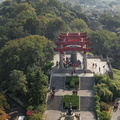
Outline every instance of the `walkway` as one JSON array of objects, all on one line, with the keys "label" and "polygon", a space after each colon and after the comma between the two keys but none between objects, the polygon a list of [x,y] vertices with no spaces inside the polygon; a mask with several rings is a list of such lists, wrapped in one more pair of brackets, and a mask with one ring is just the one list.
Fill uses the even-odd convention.
[{"label": "walkway", "polygon": [[[65,88],[65,84],[66,74],[63,73],[53,73],[51,77],[51,84],[50,88],[52,88],[52,85],[55,86],[56,90],[55,96],[52,100],[52,98],[50,98],[50,93],[48,93],[47,109],[45,113],[47,116],[46,120],[58,120],[60,116],[60,114],[65,112],[67,111],[62,108],[63,104],[62,106],[63,100],[63,96],[67,94],[70,95],[72,95],[72,90],[73,89],[69,90]],[[92,108],[91,105],[91,101],[92,103],[93,104],[93,99],[94,93],[93,89],[85,90],[87,89],[80,89],[83,87],[79,88],[78,94],[77,94],[80,98],[80,104],[83,104],[84,106],[81,105],[80,110],[76,110],[78,111],[76,112],[81,114],[81,120],[96,120],[95,117],[93,110],[93,107]],[[85,74],[82,73],[78,75],[80,78],[82,82],[82,79],[86,79],[87,80],[86,78],[90,79],[88,80],[93,80],[90,78],[93,78],[93,73]],[[67,74],[69,76],[71,76],[71,74]],[[87,108],[85,109],[82,108]],[[75,73],[74,75],[76,75]],[[87,105],[86,103],[87,101]],[[95,106],[93,105],[92,105],[93,106]]]},{"label": "walkway", "polygon": [[[109,68],[107,62],[105,60],[101,60],[101,59],[97,57],[95,59],[94,57],[92,58],[88,57],[87,60],[87,69],[92,71],[93,72],[97,74],[105,74],[107,70],[108,72],[109,70]],[[54,66],[55,66],[57,61],[59,61],[59,53],[56,53],[56,54],[53,60]],[[82,64],[83,62],[83,56],[81,55],[82,54],[78,52],[77,55],[77,59],[81,61]],[[70,55],[67,54],[64,56],[70,58]],[[92,65],[94,64],[98,65],[96,67]]]},{"label": "walkway", "polygon": [[[79,89],[77,94],[80,98],[80,103],[79,101],[80,106],[79,110],[76,111],[76,112],[81,114],[81,120],[96,120],[94,112],[94,92],[93,88],[94,84],[94,74],[92,73],[103,74],[108,70],[108,66],[106,62],[99,59],[88,58],[87,61],[87,67],[88,69],[86,74],[83,73],[83,70],[78,67],[76,67],[76,71],[74,75],[77,75],[80,79]],[[66,112],[66,110],[64,110],[62,106],[63,106],[63,96],[67,94],[70,95],[72,95],[72,90],[73,89],[69,90],[65,88],[65,84],[66,76],[71,76],[71,72],[72,72],[74,68],[72,67],[60,69],[54,66],[53,70],[51,72],[51,77],[50,90],[54,85],[56,89],[55,97],[54,98],[50,98],[50,93],[48,93],[47,109],[45,113],[47,117],[45,120],[58,120],[60,116],[60,114]],[[53,61],[56,66],[56,62],[59,61],[59,54],[56,54]],[[83,56],[79,53],[77,53],[77,59],[83,62]],[[93,62],[95,64],[97,64],[97,67],[93,66]],[[70,55],[66,55],[65,57],[70,57]]]},{"label": "walkway", "polygon": [[117,111],[114,112],[114,110],[111,115],[111,120],[120,120],[120,100],[118,101],[119,105]]}]

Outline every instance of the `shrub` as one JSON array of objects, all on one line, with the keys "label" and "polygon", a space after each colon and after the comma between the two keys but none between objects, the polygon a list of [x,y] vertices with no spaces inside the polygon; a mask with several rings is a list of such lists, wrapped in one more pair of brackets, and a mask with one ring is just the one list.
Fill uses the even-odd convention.
[{"label": "shrub", "polygon": [[73,110],[74,109],[78,109],[79,107],[79,96],[75,95],[65,95],[63,101],[63,105],[64,109],[68,109],[69,105],[70,102],[72,105]]},{"label": "shrub", "polygon": [[96,95],[94,96],[95,102],[95,110],[96,116],[99,116],[100,112],[100,104],[99,100],[100,102],[100,97]]},{"label": "shrub", "polygon": [[30,105],[32,106],[28,106],[27,109],[27,111],[35,109],[34,108],[34,106]]},{"label": "shrub", "polygon": [[102,120],[110,120],[110,116],[106,111],[102,111],[99,116],[99,119]]},{"label": "shrub", "polygon": [[75,84],[75,82],[73,81],[70,82],[70,87],[74,88]]},{"label": "shrub", "polygon": [[66,77],[65,86],[71,88],[80,87],[78,86],[79,84],[79,77],[77,76],[68,76]]},{"label": "shrub", "polygon": [[42,105],[40,105],[36,107],[36,111],[37,111],[43,114],[44,113],[46,109],[46,105],[44,104]]},{"label": "shrub", "polygon": [[87,56],[93,56],[95,55],[90,52],[87,52]]}]

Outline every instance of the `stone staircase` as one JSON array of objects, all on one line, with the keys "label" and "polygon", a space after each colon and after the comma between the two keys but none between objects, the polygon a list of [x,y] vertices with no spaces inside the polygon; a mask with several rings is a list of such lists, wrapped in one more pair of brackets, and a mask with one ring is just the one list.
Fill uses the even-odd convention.
[{"label": "stone staircase", "polygon": [[[80,110],[83,111],[94,111],[94,94],[90,96],[84,96],[80,95]],[[91,91],[95,91],[93,90],[94,84],[94,78],[92,77],[81,77],[80,80],[80,91],[84,91],[83,92],[86,90]]]},{"label": "stone staircase", "polygon": [[80,90],[93,90],[94,84],[94,78],[92,77],[80,77]]},{"label": "stone staircase", "polygon": [[82,97],[81,95],[80,100],[80,110],[83,111],[94,111],[94,98],[92,97]]},{"label": "stone staircase", "polygon": [[50,88],[51,90],[54,85],[55,89],[64,89],[64,84],[66,77],[64,76],[52,76],[51,81]]},{"label": "stone staircase", "polygon": [[[72,68],[67,68],[57,69],[53,72],[55,73],[69,73],[73,72],[74,68],[75,67],[70,67]],[[77,68],[76,67],[75,73],[78,74],[84,73],[83,69]],[[92,71],[88,70],[86,70],[86,73],[92,73]]]},{"label": "stone staircase", "polygon": [[48,97],[47,106],[47,110],[62,110],[62,105],[63,97],[61,96],[54,96],[54,98],[51,98],[51,96]]},{"label": "stone staircase", "polygon": [[[62,110],[62,109],[63,104],[62,106],[63,96],[60,96],[55,94],[54,98],[52,97],[51,96],[49,92],[48,96],[47,105],[47,110]],[[59,89],[64,89],[64,82],[66,77],[64,76],[52,76],[51,79],[50,88],[51,90],[54,86],[55,88],[56,93]]]},{"label": "stone staircase", "polygon": [[[67,94],[73,95],[72,94],[72,89],[70,90],[65,89],[65,81],[66,77],[65,74],[61,74],[64,73],[68,73],[72,72],[74,68],[72,69],[65,69],[61,70],[61,69],[55,71],[53,75],[51,77],[50,89],[53,89],[51,88],[55,87],[55,91],[56,91],[54,98],[51,98],[50,94],[48,94],[47,104],[48,120],[56,120],[58,119],[53,119],[52,115],[53,116],[55,115],[55,118],[59,117],[61,112],[65,112],[66,111],[62,108],[63,106],[63,96]],[[80,103],[80,111],[77,112],[84,112],[84,114],[88,114],[89,115],[90,113],[90,119],[88,120],[96,120],[94,113],[93,115],[94,111],[94,97],[93,99],[94,93],[93,87],[94,85],[94,78],[92,77],[86,77],[80,76],[80,86],[79,86],[80,88],[78,92],[78,94],[80,98],[79,105]],[[79,74],[80,72],[83,73],[83,70],[79,69],[77,69],[76,72],[77,73]],[[82,115],[82,116],[81,120],[85,118],[87,116]],[[54,76],[55,73],[59,74],[57,75],[59,76]],[[56,116],[54,113],[54,112],[56,112]],[[89,72],[91,71],[86,71]]]}]

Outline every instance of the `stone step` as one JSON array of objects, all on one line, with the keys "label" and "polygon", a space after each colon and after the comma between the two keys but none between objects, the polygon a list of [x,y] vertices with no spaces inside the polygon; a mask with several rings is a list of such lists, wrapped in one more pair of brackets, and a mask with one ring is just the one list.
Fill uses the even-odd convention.
[{"label": "stone step", "polygon": [[81,120],[97,120],[96,117],[95,113],[93,112],[95,111],[83,111],[79,112],[81,113]]},{"label": "stone step", "polygon": [[51,90],[54,86],[55,88],[56,89],[64,89],[64,84],[66,77],[64,76],[52,76],[51,81],[50,88]]},{"label": "stone step", "polygon": [[49,94],[47,102],[47,110],[62,110],[62,105],[63,97],[61,96],[54,96],[54,98],[52,98]]},{"label": "stone step", "polygon": [[94,97],[80,97],[80,111],[94,111]]},{"label": "stone step", "polygon": [[[53,73],[72,73],[74,70],[74,68],[66,69],[68,68],[64,68],[60,69],[56,69]],[[82,69],[77,68],[75,71],[75,73],[79,74],[77,73],[81,74],[79,73],[84,73],[84,70]],[[86,73],[92,73],[92,71],[88,70],[86,70]]]},{"label": "stone step", "polygon": [[92,77],[80,77],[80,90],[93,90],[94,84],[94,78]]}]

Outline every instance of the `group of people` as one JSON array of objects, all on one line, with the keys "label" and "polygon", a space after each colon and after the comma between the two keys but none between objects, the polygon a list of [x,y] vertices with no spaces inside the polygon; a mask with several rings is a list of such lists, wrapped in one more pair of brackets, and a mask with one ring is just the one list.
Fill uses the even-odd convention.
[{"label": "group of people", "polygon": [[[96,69],[97,68],[97,64],[95,63],[93,63],[92,66],[92,68]],[[101,73],[101,67],[98,67],[99,72]],[[105,69],[105,65],[103,65],[103,69]]]},{"label": "group of people", "polygon": [[75,94],[76,96],[78,92],[78,88],[76,86],[76,90],[74,90],[72,91],[73,95]]},{"label": "group of people", "polygon": [[92,66],[92,68],[97,68],[97,64],[95,63],[93,63]]},{"label": "group of people", "polygon": [[[66,60],[65,57],[63,57],[63,65],[66,69],[67,68],[70,66],[79,66],[81,68],[82,67],[81,62],[82,61],[78,60],[74,63],[69,59],[71,58],[66,57]],[[56,65],[57,67],[61,64],[60,63],[59,61],[56,61]]]}]

